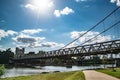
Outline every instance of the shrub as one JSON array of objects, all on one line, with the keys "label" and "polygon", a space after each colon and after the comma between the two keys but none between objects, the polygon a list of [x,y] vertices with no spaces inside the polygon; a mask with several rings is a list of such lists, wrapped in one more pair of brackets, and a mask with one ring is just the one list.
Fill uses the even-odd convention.
[{"label": "shrub", "polygon": [[5,69],[4,65],[0,65],[0,76],[4,74]]}]

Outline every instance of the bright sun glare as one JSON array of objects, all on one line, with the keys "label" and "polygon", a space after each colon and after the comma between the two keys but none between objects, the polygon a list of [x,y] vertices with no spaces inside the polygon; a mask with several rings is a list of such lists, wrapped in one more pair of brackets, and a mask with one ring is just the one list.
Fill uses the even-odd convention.
[{"label": "bright sun glare", "polygon": [[50,0],[32,0],[31,2],[31,6],[38,11],[43,12],[45,12],[49,9],[51,9],[49,8],[53,6],[53,2],[50,2]]}]

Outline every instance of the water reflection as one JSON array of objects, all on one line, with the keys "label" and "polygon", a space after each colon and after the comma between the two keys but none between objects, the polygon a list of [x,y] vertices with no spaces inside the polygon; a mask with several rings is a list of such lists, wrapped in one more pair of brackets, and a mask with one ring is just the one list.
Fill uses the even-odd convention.
[{"label": "water reflection", "polygon": [[[5,73],[2,77],[1,75],[1,78],[9,77],[22,76],[30,75],[37,74],[44,72],[51,72],[58,71],[62,72],[67,71],[83,70],[88,69],[103,68],[103,65],[99,65],[101,66],[73,66],[70,68],[65,67],[61,66],[33,66],[36,68],[15,68],[15,67],[11,69],[6,69]],[[111,65],[107,65],[107,67],[111,67]]]}]

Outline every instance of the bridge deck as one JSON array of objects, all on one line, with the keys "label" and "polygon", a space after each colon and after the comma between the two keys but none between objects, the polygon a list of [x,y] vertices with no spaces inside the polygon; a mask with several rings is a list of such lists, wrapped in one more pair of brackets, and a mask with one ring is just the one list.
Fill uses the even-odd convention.
[{"label": "bridge deck", "polygon": [[115,40],[104,42],[99,43],[91,44],[80,46],[68,48],[58,50],[50,51],[47,52],[43,55],[32,55],[28,56],[22,55],[19,57],[14,58],[14,60],[18,60],[29,59],[42,59],[51,58],[60,57],[58,58],[62,57],[60,58],[64,57],[79,56],[85,56],[94,55],[103,54],[101,55],[108,54],[112,54],[110,53],[114,54],[118,54],[120,51],[120,39],[116,40]]}]

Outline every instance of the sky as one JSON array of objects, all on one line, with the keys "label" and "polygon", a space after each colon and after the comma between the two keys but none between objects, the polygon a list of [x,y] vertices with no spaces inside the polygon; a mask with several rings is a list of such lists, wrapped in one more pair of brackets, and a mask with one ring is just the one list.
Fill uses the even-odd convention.
[{"label": "sky", "polygon": [[[96,23],[102,19],[113,10],[120,6],[120,1],[118,0],[0,0],[0,50],[4,50],[8,48],[10,48],[14,51],[16,47],[24,48],[26,49],[26,53],[30,51],[34,51],[37,52],[41,50],[47,51],[54,50],[58,49],[62,47],[73,40],[78,37],[89,29]],[[98,28],[98,29],[89,32],[86,36],[81,38],[76,42],[68,46],[68,47],[72,47],[80,44],[92,37],[100,33],[101,29],[103,30],[103,28],[99,27]],[[114,37],[111,32],[111,34],[104,35],[100,35],[94,40],[97,42],[103,41],[110,40]]]}]

